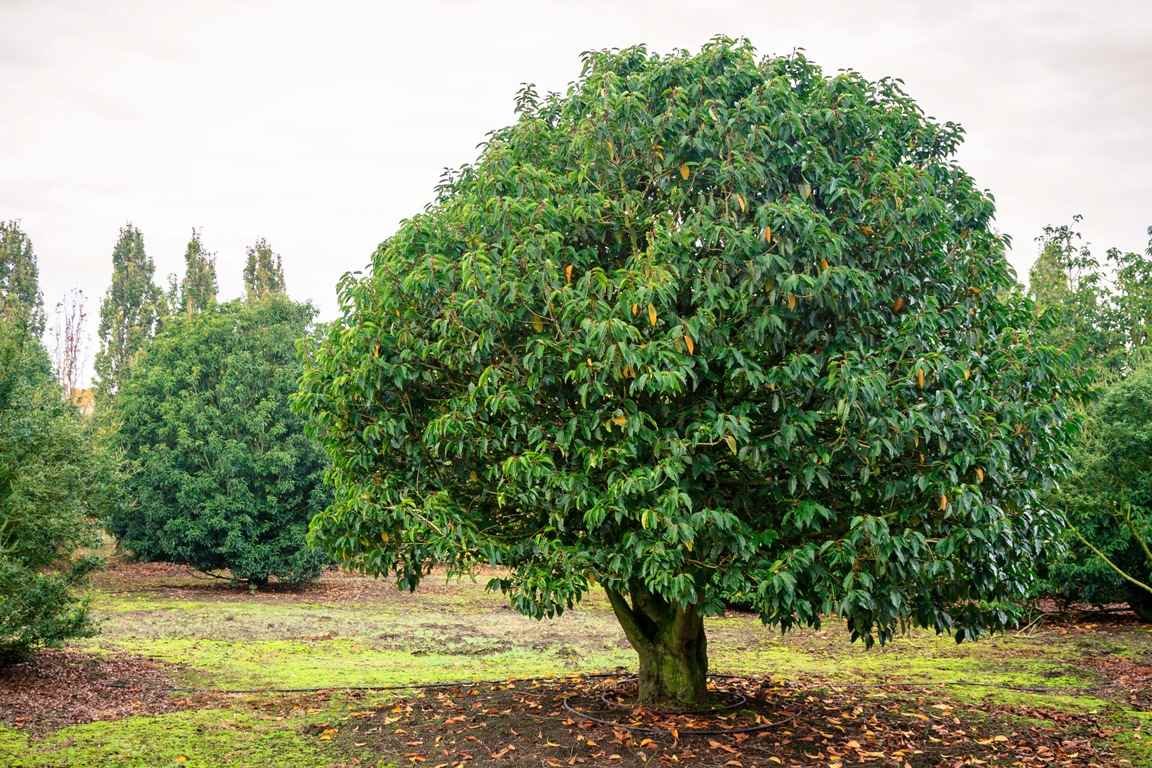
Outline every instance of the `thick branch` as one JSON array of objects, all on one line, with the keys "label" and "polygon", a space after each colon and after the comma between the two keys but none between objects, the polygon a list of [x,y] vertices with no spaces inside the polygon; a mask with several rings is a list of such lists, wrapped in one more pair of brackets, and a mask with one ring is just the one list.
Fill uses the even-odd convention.
[{"label": "thick branch", "polygon": [[1086,539],[1076,527],[1070,528],[1080,541],[1099,557],[1119,575],[1125,580],[1152,594],[1152,587],[1137,579],[1125,571],[1117,565],[1106,555],[1098,548]]},{"label": "thick branch", "polygon": [[636,614],[628,603],[623,594],[615,590],[605,587],[605,591],[615,614],[623,629],[629,641],[634,647],[645,646],[649,644],[650,640],[641,625]]}]

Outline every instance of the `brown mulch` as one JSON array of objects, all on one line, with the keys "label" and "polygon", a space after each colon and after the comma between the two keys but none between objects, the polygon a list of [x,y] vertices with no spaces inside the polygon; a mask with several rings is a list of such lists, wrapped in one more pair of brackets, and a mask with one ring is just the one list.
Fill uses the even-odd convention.
[{"label": "brown mulch", "polygon": [[0,667],[0,722],[36,733],[48,732],[66,725],[121,718],[132,715],[161,713],[188,706],[190,701],[172,697],[169,692],[172,682],[170,668],[154,661],[124,655],[102,658],[82,653],[57,650],[43,650],[24,661]]},{"label": "brown mulch", "polygon": [[1138,660],[1118,655],[1103,655],[1084,658],[1083,662],[1105,681],[1105,685],[1112,697],[1126,701],[1135,708],[1146,711],[1152,711],[1152,664],[1144,663]]},{"label": "brown mulch", "polygon": [[[601,694],[626,682],[585,679],[556,682],[508,683],[423,690],[384,708],[356,713],[345,722],[316,726],[309,734],[352,750],[367,750],[396,764],[424,768],[464,768],[493,765],[511,768],[582,766],[693,766],[727,768],[872,765],[905,768],[983,765],[1008,766],[1066,766],[1110,768],[1124,764],[1107,749],[1107,730],[1092,716],[1052,712],[997,710],[946,702],[930,694],[883,688],[820,687],[817,683],[777,685],[744,679],[719,681],[718,686],[747,696],[742,707],[705,716],[655,714],[641,710],[615,707]],[[755,732],[692,734],[692,730],[719,730],[751,727],[769,725]],[[1044,717],[1054,725],[1040,725],[1023,717]],[[583,715],[618,722],[615,726],[594,722]],[[580,711],[579,715],[565,708],[565,701]]]},{"label": "brown mulch", "polygon": [[[125,592],[137,594],[155,593],[167,598],[227,601],[245,601],[265,599],[278,602],[358,602],[377,599],[391,602],[418,601],[429,595],[457,594],[461,589],[456,582],[447,582],[442,572],[436,572],[422,581],[417,594],[399,590],[393,580],[360,575],[333,568],[326,569],[316,581],[300,586],[285,586],[274,582],[255,591],[228,581],[226,573],[209,575],[186,566],[168,563],[148,563],[113,560],[107,568],[93,575],[92,586],[112,592]],[[491,568],[480,568],[475,576],[479,585],[504,572]]]}]

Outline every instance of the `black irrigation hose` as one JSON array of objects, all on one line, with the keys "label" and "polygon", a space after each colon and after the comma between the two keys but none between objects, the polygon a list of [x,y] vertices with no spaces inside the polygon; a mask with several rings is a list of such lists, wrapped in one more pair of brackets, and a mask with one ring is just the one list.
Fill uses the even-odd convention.
[{"label": "black irrigation hose", "polygon": [[[487,685],[545,682],[554,683],[576,678],[571,677],[539,676],[535,677],[494,680],[469,680],[427,683],[410,683],[379,685],[348,685],[305,687],[229,689],[196,687],[166,687],[167,692],[186,693],[247,694],[278,693],[315,693],[341,691],[428,690],[473,687]],[[898,681],[874,682],[861,681],[835,682],[827,681],[818,687],[835,688],[880,689],[885,688],[929,688],[937,686],[949,687],[964,686],[1027,693],[1075,694],[1092,693],[1093,689],[1081,688],[1030,686],[1012,686],[966,681]],[[635,676],[620,672],[585,673],[576,677],[583,679],[626,678]],[[708,677],[720,679],[747,679],[747,675],[710,673]],[[113,684],[109,687],[129,688],[126,684]]]},{"label": "black irrigation hose", "polygon": [[670,728],[635,726],[628,725],[618,721],[603,719],[577,709],[570,704],[570,697],[565,697],[563,704],[564,709],[582,719],[599,724],[621,729],[634,733],[641,733],[666,736],[700,736],[731,735],[758,732],[781,726],[790,722],[795,719],[795,714],[777,721],[741,727],[712,729],[687,729],[674,731]]}]

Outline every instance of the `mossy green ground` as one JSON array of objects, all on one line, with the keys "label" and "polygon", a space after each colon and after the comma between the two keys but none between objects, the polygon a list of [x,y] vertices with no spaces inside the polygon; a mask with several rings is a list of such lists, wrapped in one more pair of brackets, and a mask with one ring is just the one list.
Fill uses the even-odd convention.
[{"label": "mossy green ground", "polygon": [[[480,581],[450,584],[434,581],[415,595],[395,592],[386,585],[349,577],[329,577],[319,588],[301,593],[247,593],[167,573],[137,576],[123,568],[99,581],[92,598],[102,634],[74,646],[92,654],[135,654],[174,664],[179,685],[217,691],[367,686],[566,675],[634,667],[635,659],[605,602],[598,595],[559,620],[537,622],[515,614]],[[951,639],[917,631],[884,648],[867,649],[849,643],[841,625],[784,634],[761,627],[753,616],[732,615],[711,620],[708,627],[713,670],[717,672],[826,679],[830,685],[930,685],[945,699],[1056,711],[1095,712],[1123,726],[1119,741],[1134,760],[1152,760],[1152,720],[1107,696],[1086,658],[1106,653],[1146,661],[1152,657],[1152,631],[1132,625],[1099,633],[1053,628],[958,645]],[[353,694],[315,696],[299,705],[290,693],[216,695],[207,707],[68,727],[37,737],[0,727],[0,766],[71,766],[358,766],[357,755],[341,754],[308,727],[348,718]],[[363,706],[365,694],[377,701],[399,693],[355,694],[355,706]]]}]

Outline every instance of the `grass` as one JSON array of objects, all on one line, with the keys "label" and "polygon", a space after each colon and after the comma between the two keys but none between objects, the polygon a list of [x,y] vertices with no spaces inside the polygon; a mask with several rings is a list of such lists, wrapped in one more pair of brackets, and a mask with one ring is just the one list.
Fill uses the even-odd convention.
[{"label": "grass", "polygon": [[[217,690],[370,686],[569,675],[634,667],[635,659],[603,598],[594,595],[580,609],[554,621],[538,622],[516,615],[479,583],[434,584],[412,596],[367,581],[337,579],[325,588],[293,595],[232,592],[172,574],[133,578],[129,569],[104,577],[91,595],[101,634],[75,647],[97,655],[130,653],[176,664],[180,685]],[[917,631],[880,650],[850,645],[839,625],[784,635],[761,627],[753,616],[730,615],[709,622],[713,669],[718,672],[825,679],[829,685],[851,686],[902,683],[927,685],[944,700],[1069,713],[1098,713],[1118,723],[1117,746],[1137,764],[1152,764],[1152,715],[1137,712],[1099,693],[1098,681],[1082,661],[1090,654],[1105,652],[1131,659],[1152,659],[1152,631],[1134,626],[1102,633],[1043,631],[1037,635],[1007,635],[965,645]],[[307,706],[289,707],[281,697],[220,696],[205,708],[72,726],[38,737],[0,726],[0,765],[27,768],[118,766],[340,766],[354,764],[354,755],[333,753],[333,746],[308,728],[347,718],[362,699],[324,695]]]}]

